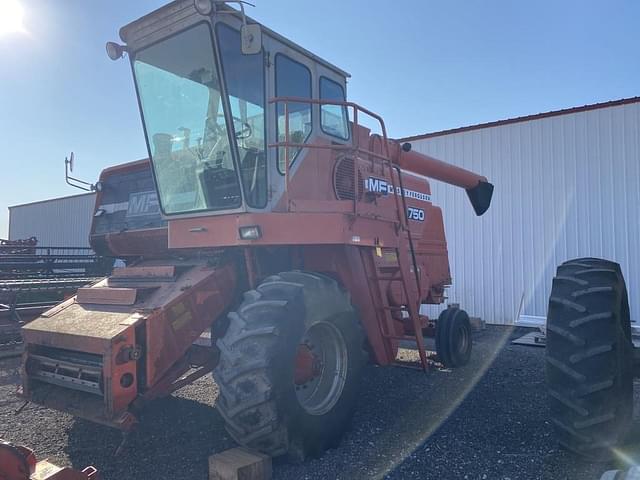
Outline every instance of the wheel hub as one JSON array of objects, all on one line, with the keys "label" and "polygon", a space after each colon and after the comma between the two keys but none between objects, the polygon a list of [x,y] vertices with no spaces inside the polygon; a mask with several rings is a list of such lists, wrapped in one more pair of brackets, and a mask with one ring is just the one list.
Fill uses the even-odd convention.
[{"label": "wheel hub", "polygon": [[323,321],[314,324],[306,331],[298,348],[295,361],[294,382],[297,399],[301,407],[311,415],[323,415],[332,409],[341,397],[347,376],[348,358],[347,346],[345,340],[340,331],[332,322]]},{"label": "wheel hub", "polygon": [[296,358],[294,377],[294,383],[297,385],[303,385],[312,380],[320,374],[322,370],[322,361],[311,349],[308,344],[302,344],[298,346]]}]

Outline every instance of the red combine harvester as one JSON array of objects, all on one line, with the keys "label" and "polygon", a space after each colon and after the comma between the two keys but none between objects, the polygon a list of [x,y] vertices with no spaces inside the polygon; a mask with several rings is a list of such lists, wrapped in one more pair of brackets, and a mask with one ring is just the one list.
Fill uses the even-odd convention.
[{"label": "red combine harvester", "polygon": [[[484,177],[419,153],[388,138],[382,118],[344,98],[348,74],[221,2],[205,0],[177,0],[128,25],[120,31],[126,45],[107,44],[110,58],[130,57],[151,162],[136,162],[104,170],[99,181],[91,241],[96,252],[126,259],[128,265],[41,316],[22,329],[25,342],[23,396],[30,401],[128,431],[136,424],[139,410],[150,400],[170,393],[211,371],[220,390],[216,405],[232,437],[242,444],[273,455],[287,454],[296,459],[316,455],[338,442],[353,412],[363,365],[368,360],[380,365],[394,364],[400,340],[415,341],[423,369],[429,367],[422,334],[434,323],[439,360],[451,368],[468,362],[471,350],[470,323],[465,311],[449,307],[436,322],[418,313],[421,303],[441,304],[451,280],[441,208],[433,205],[427,176],[465,189],[478,216],[488,209],[494,187]],[[364,116],[378,123],[379,135],[359,123]],[[202,342],[203,332],[211,332],[211,341]]]}]

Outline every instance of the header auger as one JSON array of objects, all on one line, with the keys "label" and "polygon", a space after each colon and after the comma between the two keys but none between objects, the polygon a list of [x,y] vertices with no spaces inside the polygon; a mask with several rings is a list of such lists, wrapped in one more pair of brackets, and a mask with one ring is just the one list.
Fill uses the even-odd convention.
[{"label": "header auger", "polygon": [[[394,364],[400,340],[415,341],[424,370],[428,366],[422,333],[435,322],[439,358],[450,367],[468,362],[471,347],[468,315],[452,307],[434,322],[418,312],[422,303],[441,304],[451,281],[442,213],[432,202],[428,176],[466,189],[477,215],[488,209],[493,187],[484,177],[418,153],[388,138],[382,118],[345,99],[347,73],[250,19],[222,2],[177,0],[124,27],[120,33],[125,45],[108,44],[109,55],[117,59],[126,52],[130,58],[150,159],[105,169],[100,179],[91,238],[95,251],[126,259],[127,265],[23,328],[25,342],[23,395],[29,400],[124,430],[131,430],[146,402],[171,392],[211,371],[221,393],[216,403],[231,435],[240,443],[270,454],[299,458],[319,454],[339,440],[354,409],[359,379],[366,360],[382,365]],[[377,135],[359,123],[363,115],[373,118],[380,126]],[[210,332],[211,342],[203,342],[203,332]]]}]

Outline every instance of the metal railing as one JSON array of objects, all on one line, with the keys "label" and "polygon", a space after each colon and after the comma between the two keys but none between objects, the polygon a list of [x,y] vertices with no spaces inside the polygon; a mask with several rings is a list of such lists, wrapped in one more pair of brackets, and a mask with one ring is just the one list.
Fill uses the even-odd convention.
[{"label": "metal railing", "polygon": [[[289,149],[294,148],[299,150],[306,149],[323,149],[337,151],[346,151],[354,156],[353,166],[354,182],[353,214],[358,216],[358,164],[356,160],[362,156],[378,160],[384,166],[388,168],[394,194],[399,227],[404,230],[408,230],[408,223],[402,207],[404,203],[404,189],[398,196],[394,170],[396,170],[399,177],[398,181],[402,184],[400,169],[396,168],[391,158],[386,126],[381,116],[353,102],[321,99],[315,99],[299,97],[277,97],[269,99],[270,104],[282,104],[285,125],[284,140],[269,144],[269,148],[283,148],[285,165],[285,185],[284,189],[285,203],[289,212],[289,190],[290,172]],[[318,144],[291,142],[289,128],[289,104],[328,105],[339,106],[350,110],[352,121],[350,144]],[[364,114],[378,122],[380,127],[381,135],[374,134],[381,139],[382,153],[375,152],[369,148],[363,148],[360,144],[360,139],[355,127],[359,127],[359,114]],[[376,136],[370,136],[370,145],[372,140]]]}]

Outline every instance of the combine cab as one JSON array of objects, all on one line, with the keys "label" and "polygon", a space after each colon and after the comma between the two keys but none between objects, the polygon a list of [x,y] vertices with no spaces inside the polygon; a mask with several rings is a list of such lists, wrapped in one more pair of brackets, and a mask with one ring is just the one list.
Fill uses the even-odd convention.
[{"label": "combine cab", "polygon": [[[127,54],[131,62],[151,162],[139,162],[105,170],[101,177],[91,241],[96,252],[124,258],[127,265],[25,327],[24,396],[31,401],[126,430],[131,429],[145,403],[212,371],[220,392],[216,405],[231,435],[241,444],[272,454],[300,458],[317,455],[338,442],[355,407],[361,370],[367,360],[382,365],[394,364],[400,340],[415,341],[422,369],[429,366],[422,336],[434,323],[439,360],[452,368],[468,362],[471,351],[469,319],[465,311],[450,307],[436,320],[418,314],[421,303],[441,304],[451,280],[441,208],[433,204],[427,176],[465,189],[478,216],[489,208],[493,187],[486,178],[419,153],[388,138],[381,117],[345,99],[347,73],[220,2],[178,0],[122,28],[123,45],[108,43],[107,50],[113,60]],[[377,134],[360,124],[364,116],[378,125]],[[210,330],[211,341],[200,337]]]}]

